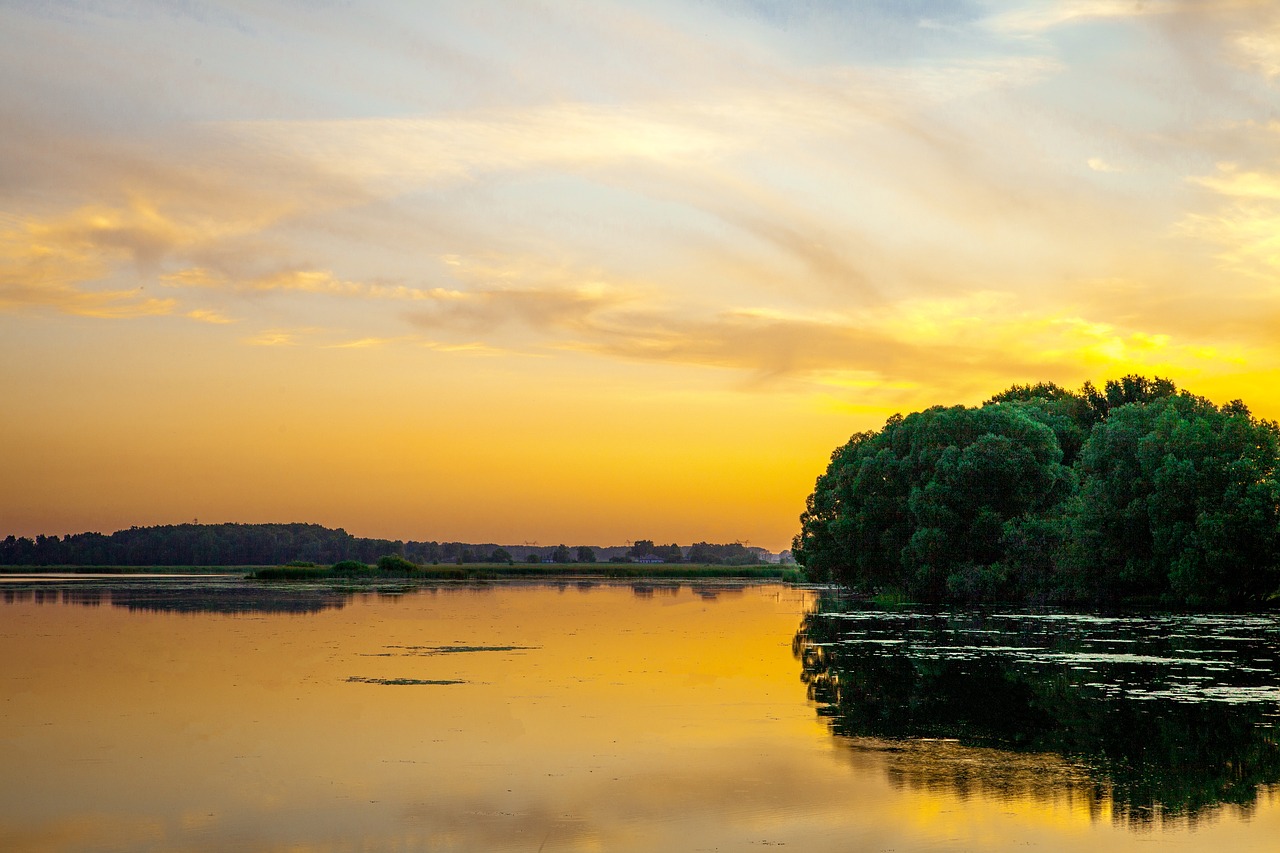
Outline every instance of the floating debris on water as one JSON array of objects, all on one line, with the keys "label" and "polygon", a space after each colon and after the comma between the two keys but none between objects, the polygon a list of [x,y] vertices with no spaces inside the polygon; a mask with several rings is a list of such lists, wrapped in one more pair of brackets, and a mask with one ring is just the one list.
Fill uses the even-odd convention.
[{"label": "floating debris on water", "polygon": [[403,678],[380,678],[352,676],[346,680],[350,683],[360,683],[402,686],[431,685],[455,685],[469,683],[465,680],[449,679],[425,679]]}]

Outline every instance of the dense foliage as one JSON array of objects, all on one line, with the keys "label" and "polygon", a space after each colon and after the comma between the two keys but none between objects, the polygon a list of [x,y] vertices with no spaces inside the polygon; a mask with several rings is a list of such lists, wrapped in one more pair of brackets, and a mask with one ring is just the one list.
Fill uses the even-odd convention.
[{"label": "dense foliage", "polygon": [[1265,598],[1280,586],[1280,427],[1254,417],[1240,400],[1221,407],[1177,388],[1168,380],[1132,376],[1075,393],[1051,384],[1012,387],[978,407],[940,407],[888,420],[881,431],[856,434],[836,451],[809,498],[792,551],[811,579],[836,582],[867,591],[894,589],[920,600],[1110,602],[1145,600],[1188,605],[1241,605]]}]

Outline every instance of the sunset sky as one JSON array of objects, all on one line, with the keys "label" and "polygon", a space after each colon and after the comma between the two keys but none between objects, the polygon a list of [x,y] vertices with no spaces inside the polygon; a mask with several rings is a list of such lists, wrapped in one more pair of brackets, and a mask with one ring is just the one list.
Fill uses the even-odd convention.
[{"label": "sunset sky", "polygon": [[939,403],[975,404],[1014,382],[1050,380],[1072,387],[1134,372],[1162,375],[1219,403],[1242,397],[1261,417],[1280,418],[1280,4],[1270,0],[1015,2],[684,0],[645,2],[7,2],[0,6],[0,448],[0,534],[66,533],[185,521],[307,521],[388,538],[555,544],[739,540],[776,551],[788,546],[805,498],[835,445],[891,415]]}]

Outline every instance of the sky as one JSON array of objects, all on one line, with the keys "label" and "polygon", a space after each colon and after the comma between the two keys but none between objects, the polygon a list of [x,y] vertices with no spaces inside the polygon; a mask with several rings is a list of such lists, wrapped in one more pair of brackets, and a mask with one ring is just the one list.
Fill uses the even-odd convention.
[{"label": "sky", "polygon": [[1053,381],[1071,388],[1132,373],[1165,376],[1219,404],[1240,397],[1261,417],[1280,418],[1280,4],[1266,0],[996,2],[699,0],[636,2],[6,2],[0,5],[0,415],[0,536],[68,533],[180,522],[316,522],[364,536],[519,544],[738,541],[776,551],[789,546],[815,478],[849,435],[930,405],[976,404],[1014,383]]}]

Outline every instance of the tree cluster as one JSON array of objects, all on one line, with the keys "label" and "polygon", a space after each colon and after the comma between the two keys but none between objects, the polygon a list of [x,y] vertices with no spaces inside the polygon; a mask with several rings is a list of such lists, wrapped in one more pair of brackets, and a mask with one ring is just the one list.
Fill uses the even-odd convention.
[{"label": "tree cluster", "polygon": [[655,556],[667,563],[682,563],[721,565],[759,565],[762,561],[760,555],[762,549],[752,549],[739,542],[720,544],[701,542],[694,543],[686,550],[676,543],[668,545],[655,545],[653,540],[637,539],[621,558],[625,560],[632,560],[645,557]]},{"label": "tree cluster", "polygon": [[90,532],[63,536],[7,537],[0,541],[0,565],[43,566],[68,565],[121,566],[217,566],[280,565],[294,560],[328,565],[348,560],[371,564],[383,555],[396,555],[416,564],[510,562],[513,555],[496,544],[474,544],[458,542],[408,541],[356,537],[341,529],[332,529],[314,524],[188,524],[135,527],[109,534]]},{"label": "tree cluster", "polygon": [[[262,566],[301,562],[326,566],[348,560],[368,565],[389,554],[417,565],[491,563],[513,563],[517,558],[532,563],[593,563],[597,561],[655,554],[667,562],[683,562],[686,558],[680,545],[655,546],[652,540],[638,540],[630,547],[597,548],[589,545],[530,546],[514,551],[501,545],[456,542],[406,541],[356,537],[343,530],[312,524],[187,524],[133,527],[110,534],[91,532],[63,536],[9,537],[0,540],[0,565],[21,566]],[[699,542],[688,550],[688,562],[737,565],[760,563],[758,552],[739,543],[718,544]]]},{"label": "tree cluster", "polygon": [[1130,376],[1073,392],[1050,383],[1013,387],[977,407],[936,407],[904,417],[893,415],[880,431],[856,434],[835,452],[808,499],[792,552],[811,578],[869,591],[894,589],[924,601],[1148,602],[1197,606],[1240,606],[1266,598],[1280,586],[1280,426],[1254,417],[1240,400],[1219,407],[1164,380]]}]

